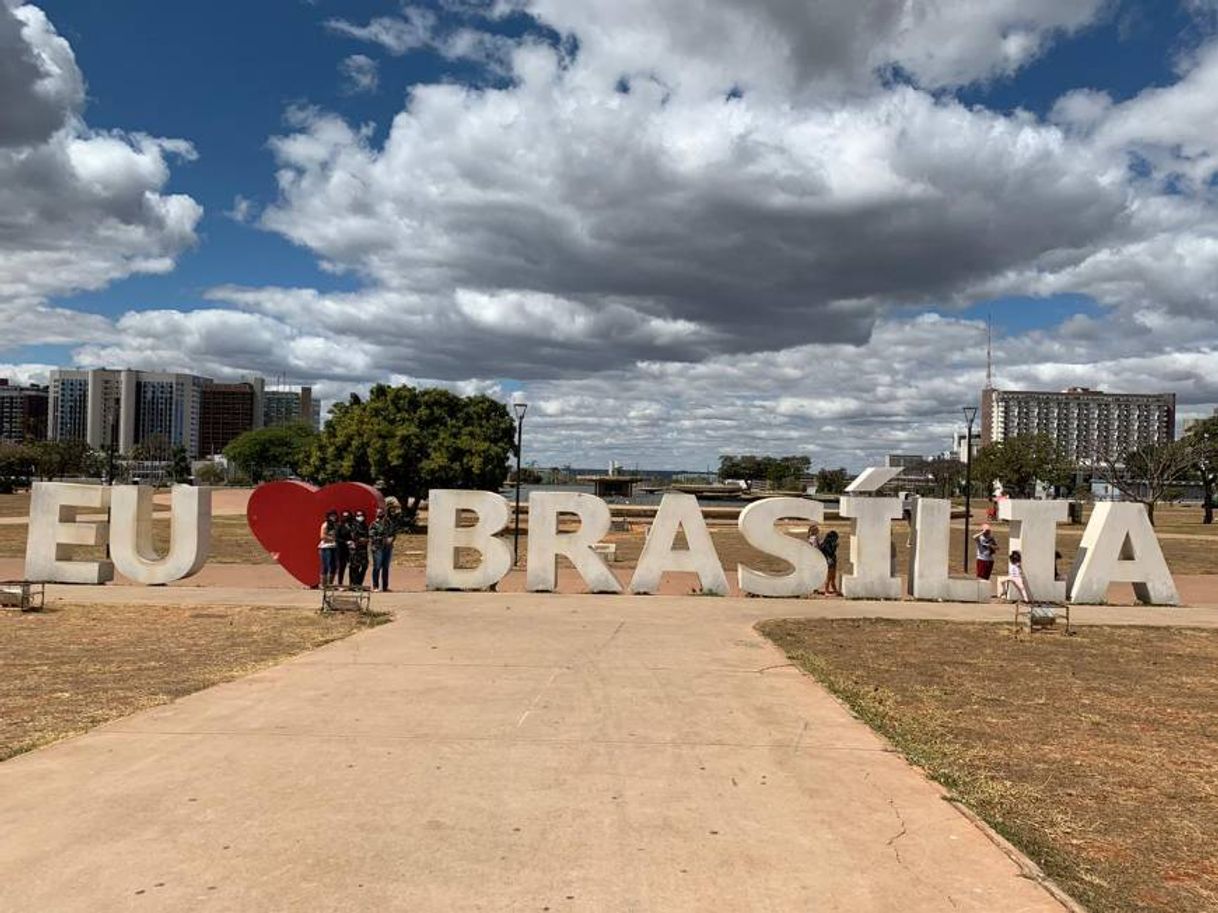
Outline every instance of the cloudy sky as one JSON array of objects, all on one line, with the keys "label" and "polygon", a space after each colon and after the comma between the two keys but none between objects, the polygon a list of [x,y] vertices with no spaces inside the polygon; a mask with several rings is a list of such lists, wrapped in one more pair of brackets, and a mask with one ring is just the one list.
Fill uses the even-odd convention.
[{"label": "cloudy sky", "polygon": [[809,453],[816,465],[859,467],[884,452],[939,452],[984,383],[986,315],[993,314],[997,387],[1056,389],[1075,384],[1115,391],[1176,391],[1183,416],[1212,411],[1218,392],[1218,0],[436,0],[428,5],[370,0],[221,0],[206,4],[0,0],[0,376],[41,381],[54,365],[183,369],[225,378],[255,371],[315,385],[328,400],[388,379],[528,399],[526,458],[549,464],[703,468],[725,452]]}]

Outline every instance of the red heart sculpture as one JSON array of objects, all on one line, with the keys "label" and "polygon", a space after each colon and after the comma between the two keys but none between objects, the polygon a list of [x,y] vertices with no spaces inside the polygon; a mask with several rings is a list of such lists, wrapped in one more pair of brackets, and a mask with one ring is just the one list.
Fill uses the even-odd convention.
[{"label": "red heart sculpture", "polygon": [[255,537],[279,564],[294,577],[306,586],[315,587],[320,583],[320,560],[318,552],[321,525],[328,510],[364,511],[370,522],[384,502],[383,496],[368,484],[347,482],[332,484],[320,489],[310,484],[298,481],[280,481],[259,485],[250,497],[247,508],[247,522]]}]

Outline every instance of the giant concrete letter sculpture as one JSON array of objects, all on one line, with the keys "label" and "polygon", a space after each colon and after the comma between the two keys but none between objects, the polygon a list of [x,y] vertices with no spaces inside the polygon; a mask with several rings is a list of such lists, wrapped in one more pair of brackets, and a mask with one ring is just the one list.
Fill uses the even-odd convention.
[{"label": "giant concrete letter sculpture", "polygon": [[[1001,500],[999,504],[999,518],[1010,521],[1009,550],[1021,552],[1023,576],[1031,599],[1039,601],[1064,602],[1066,594],[1066,582],[1055,580],[1056,526],[1068,518],[1068,502],[1061,500],[1036,501],[1032,500]],[[999,578],[998,586],[1007,578]]]},{"label": "giant concrete letter sculpture", "polygon": [[802,498],[778,497],[755,502],[745,507],[739,515],[738,526],[743,538],[755,548],[789,562],[795,568],[790,574],[776,575],[756,571],[738,563],[738,580],[741,591],[759,596],[780,597],[794,597],[808,594],[823,586],[827,577],[827,564],[823,554],[805,540],[791,537],[775,527],[776,522],[783,519],[800,519],[815,523],[823,520],[823,503]]},{"label": "giant concrete letter sculpture", "polygon": [[1144,506],[1136,503],[1116,503],[1104,502],[1096,505],[1082,538],[1071,575],[1069,589],[1071,602],[1092,605],[1105,602],[1110,582],[1132,582],[1137,599],[1146,604],[1179,605],[1179,596]]},{"label": "giant concrete letter sculpture", "polygon": [[[428,589],[482,590],[496,584],[509,572],[513,561],[511,547],[495,536],[508,522],[509,504],[502,496],[492,492],[457,490],[431,490],[429,494],[426,575]],[[477,567],[467,570],[456,567],[456,548],[476,549],[483,557]],[[463,510],[473,511],[477,516],[476,525],[458,528],[459,513]]]},{"label": "giant concrete letter sculpture", "polygon": [[[703,592],[724,595],[729,591],[726,578],[696,499],[693,495],[678,493],[664,494],[629,587],[632,593],[653,593],[657,591],[665,571],[684,571],[698,574]],[[673,546],[677,532],[683,528],[688,546],[688,550],[675,550]]]},{"label": "giant concrete letter sculpture", "polygon": [[110,548],[115,570],[136,583],[150,585],[166,584],[196,574],[206,563],[209,556],[211,517],[211,489],[182,485],[173,485],[171,497],[171,535],[169,549],[165,556],[158,556],[153,545],[153,488],[145,486],[123,485],[111,488]]},{"label": "giant concrete letter sculpture", "polygon": [[[589,494],[574,492],[533,492],[529,498],[529,528],[526,585],[529,591],[555,591],[557,583],[557,557],[562,554],[571,561],[591,591],[599,593],[620,593],[622,587],[594,546],[605,536],[611,525],[610,509],[602,499]],[[580,524],[578,531],[564,534],[558,530],[559,516],[563,513],[578,515]]]},{"label": "giant concrete letter sculpture", "polygon": [[32,488],[26,554],[25,577],[31,581],[85,584],[100,584],[113,579],[113,564],[109,561],[68,561],[72,546],[103,546],[108,538],[108,522],[78,522],[76,518],[80,508],[105,514],[109,505],[109,489],[101,486],[63,483],[35,482]]},{"label": "giant concrete letter sculpture", "polygon": [[948,571],[950,552],[950,500],[918,498],[912,515],[913,531],[909,562],[908,591],[915,599],[938,600],[958,602],[983,602],[988,600],[990,584],[984,580],[959,578],[951,578]]},{"label": "giant concrete letter sculpture", "polygon": [[844,497],[840,501],[840,516],[854,519],[850,552],[854,573],[842,578],[841,587],[844,597],[859,599],[899,599],[901,594],[901,582],[899,577],[893,575],[892,558],[891,521],[902,517],[902,501],[897,498]]}]

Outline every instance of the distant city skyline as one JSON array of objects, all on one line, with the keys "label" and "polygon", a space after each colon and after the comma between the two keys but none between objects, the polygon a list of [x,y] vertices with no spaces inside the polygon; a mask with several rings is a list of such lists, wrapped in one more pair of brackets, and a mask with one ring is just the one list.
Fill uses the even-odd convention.
[{"label": "distant city skyline", "polygon": [[903,4],[864,0],[814,2],[530,0],[507,4],[344,0],[266,0],[244,10],[240,23],[207,4],[0,1],[0,321],[0,377],[47,383],[53,367],[124,367],[235,382],[248,375],[287,376],[328,405],[381,380],[527,399],[525,459],[599,466],[614,458],[653,467],[713,466],[724,451],[807,454],[817,466],[880,464],[886,454],[946,450],[985,383],[986,318],[993,314],[995,386],[1010,390],[1175,393],[1181,422],[1218,407],[1218,138],[1218,11],[1203,0],[1053,0],[928,4],[902,19]]}]

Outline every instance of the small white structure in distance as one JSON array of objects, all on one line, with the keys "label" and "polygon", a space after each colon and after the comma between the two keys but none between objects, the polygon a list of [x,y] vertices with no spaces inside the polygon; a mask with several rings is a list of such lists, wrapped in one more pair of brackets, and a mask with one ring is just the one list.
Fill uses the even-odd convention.
[{"label": "small white structure in distance", "polygon": [[884,485],[902,473],[904,467],[867,467],[853,480],[845,487],[845,494],[868,494],[876,492]]}]

